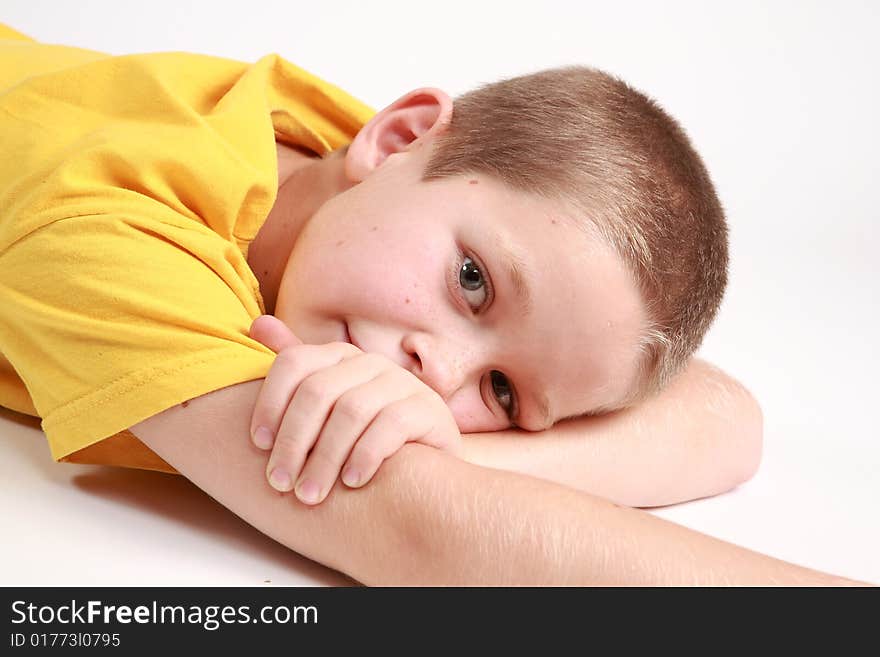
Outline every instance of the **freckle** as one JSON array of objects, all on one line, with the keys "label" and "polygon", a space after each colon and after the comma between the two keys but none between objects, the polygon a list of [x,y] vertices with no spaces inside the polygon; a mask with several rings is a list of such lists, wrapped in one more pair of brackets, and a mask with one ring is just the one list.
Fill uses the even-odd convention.
[{"label": "freckle", "polygon": [[337,247],[342,246],[340,245],[344,244],[344,240],[339,240],[336,244]]},{"label": "freckle", "polygon": [[552,223],[552,224],[556,225],[558,223],[556,219],[551,219]]},{"label": "freckle", "polygon": [[405,298],[405,303],[408,304],[410,303],[410,298]]},{"label": "freckle", "polygon": [[469,184],[473,185],[478,184],[478,180],[474,179],[470,179],[472,180],[469,180]]},{"label": "freckle", "polygon": [[264,270],[263,275],[266,276],[268,275],[268,270]]},{"label": "freckle", "polygon": [[371,229],[371,232],[376,231],[378,227],[377,226],[373,226]]}]

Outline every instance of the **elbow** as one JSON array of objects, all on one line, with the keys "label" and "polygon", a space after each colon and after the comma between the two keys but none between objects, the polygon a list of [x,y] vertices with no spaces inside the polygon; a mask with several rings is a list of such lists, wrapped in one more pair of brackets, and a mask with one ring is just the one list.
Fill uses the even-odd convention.
[{"label": "elbow", "polygon": [[709,363],[699,362],[706,371],[705,381],[710,392],[705,399],[715,418],[717,433],[712,433],[720,439],[718,456],[720,468],[717,472],[714,494],[731,490],[753,478],[759,469],[763,455],[763,443],[764,421],[762,408],[753,394],[738,380]]},{"label": "elbow", "polygon": [[760,466],[763,454],[763,413],[760,405],[753,395],[741,384],[737,382],[735,396],[735,412],[733,416],[736,448],[738,453],[736,461],[739,466],[735,474],[736,480],[733,485],[738,485],[746,482],[754,477]]}]

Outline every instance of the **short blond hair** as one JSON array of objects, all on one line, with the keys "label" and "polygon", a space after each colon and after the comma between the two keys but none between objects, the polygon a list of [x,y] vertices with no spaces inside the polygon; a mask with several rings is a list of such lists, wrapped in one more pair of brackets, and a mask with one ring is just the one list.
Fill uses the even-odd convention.
[{"label": "short blond hair", "polygon": [[650,98],[607,73],[583,66],[569,66],[511,78],[481,86],[455,99],[451,120],[439,137],[421,178],[426,181],[478,173],[495,177],[512,188],[564,202],[613,246],[629,269],[641,293],[648,320],[640,335],[638,384],[612,407],[586,410],[589,415],[625,407],[662,390],[698,348],[718,309],[727,284],[728,231],[724,213],[703,161],[678,123]]}]

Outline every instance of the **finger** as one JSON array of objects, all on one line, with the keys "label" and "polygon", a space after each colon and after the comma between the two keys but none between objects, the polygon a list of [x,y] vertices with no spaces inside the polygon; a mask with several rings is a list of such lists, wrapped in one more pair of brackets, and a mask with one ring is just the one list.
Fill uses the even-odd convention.
[{"label": "finger", "polygon": [[251,325],[249,334],[251,338],[257,340],[277,353],[287,347],[302,344],[302,342],[290,329],[287,325],[275,316],[266,314],[257,317]]},{"label": "finger", "polygon": [[413,441],[435,432],[436,410],[425,395],[415,394],[387,405],[381,410],[356,443],[347,462],[343,468],[343,481],[350,486],[359,487],[370,481],[383,461],[397,451],[405,442]]},{"label": "finger", "polygon": [[251,419],[250,433],[253,443],[260,449],[271,449],[288,405],[301,381],[315,372],[362,352],[355,347],[344,343],[329,343],[324,345],[301,345],[286,349],[277,355],[260,388]]},{"label": "finger", "polygon": [[384,360],[357,350],[357,355],[315,372],[304,378],[291,397],[284,413],[266,469],[270,484],[279,491],[285,492],[293,489],[293,482],[299,478],[309,451],[315,444],[335,403],[344,392],[373,378],[390,365]]},{"label": "finger", "polygon": [[[366,381],[342,394],[336,401],[312,451],[308,457],[295,487],[297,495],[304,503],[317,504],[324,500],[342,471],[342,466],[351,452],[352,448],[382,408],[411,394],[396,376],[388,376],[387,369],[385,373]],[[399,440],[397,445],[387,447],[392,452],[402,444]],[[394,441],[394,436],[388,436],[389,441]],[[378,459],[376,467],[382,462]]]}]

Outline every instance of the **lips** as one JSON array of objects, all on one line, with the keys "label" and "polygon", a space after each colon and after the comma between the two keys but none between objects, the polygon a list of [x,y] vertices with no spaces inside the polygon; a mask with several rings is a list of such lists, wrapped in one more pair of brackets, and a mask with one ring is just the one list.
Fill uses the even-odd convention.
[{"label": "lips", "polygon": [[359,348],[360,348],[356,341],[354,339],[350,332],[348,325],[344,323],[345,334],[344,341],[349,343]]}]

